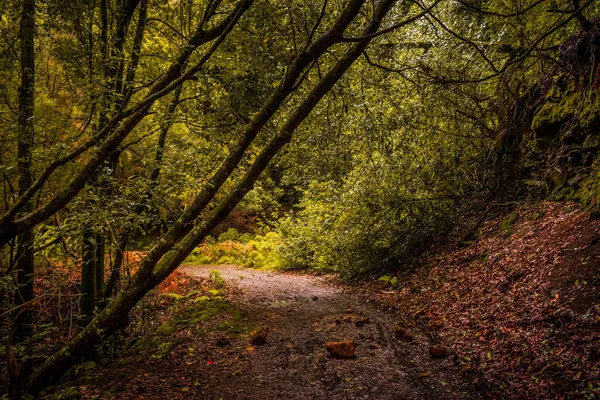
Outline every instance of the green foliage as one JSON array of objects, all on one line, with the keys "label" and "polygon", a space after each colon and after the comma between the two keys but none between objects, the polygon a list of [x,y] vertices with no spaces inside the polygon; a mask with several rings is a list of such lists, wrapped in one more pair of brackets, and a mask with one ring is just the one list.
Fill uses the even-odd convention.
[{"label": "green foliage", "polygon": [[519,216],[517,213],[512,213],[507,217],[499,222],[498,227],[499,231],[503,233],[504,237],[508,237],[512,232],[512,228],[514,224],[517,220]]},{"label": "green foliage", "polygon": [[374,270],[391,267],[401,262],[430,237],[448,224],[452,213],[456,211],[457,205],[452,196],[435,192],[448,184],[443,176],[434,176],[432,168],[440,168],[426,159],[412,158],[401,158],[393,151],[390,155],[372,154],[370,159],[365,159],[339,184],[335,182],[312,183],[305,192],[298,211],[280,222],[279,229],[285,242],[279,251],[285,268],[308,268],[318,271],[331,271],[338,272],[347,277],[356,277]]},{"label": "green foliage", "polygon": [[275,232],[269,232],[262,236],[258,235],[248,243],[252,250],[244,256],[242,265],[253,268],[266,269],[279,269],[282,265],[282,260],[279,253],[279,250],[282,244],[281,238],[279,234]]},{"label": "green foliage", "polygon": [[243,234],[239,233],[237,229],[232,227],[228,229],[225,233],[220,234],[217,240],[218,243],[233,242],[244,243],[248,243],[253,239],[253,235],[249,233],[245,233]]},{"label": "green foliage", "polygon": [[224,281],[219,270],[211,270],[209,273],[209,280],[211,281],[215,288],[220,289],[224,286]]},{"label": "green foliage", "polygon": [[[207,242],[194,250],[184,263],[191,264],[211,265],[216,264],[234,264],[241,265],[252,268],[265,269],[275,269],[280,268],[282,264],[282,260],[279,252],[282,242],[280,235],[275,232],[269,232],[264,235],[258,235],[254,236],[247,234],[238,235],[236,230],[232,228],[225,233],[219,236],[219,242]],[[228,240],[233,237],[239,240],[235,241]],[[221,241],[224,235],[227,240]]]},{"label": "green foliage", "polygon": [[398,281],[397,277],[394,276],[394,277],[387,275],[381,276],[378,280],[387,284],[388,284],[394,288],[396,288],[398,285]]}]

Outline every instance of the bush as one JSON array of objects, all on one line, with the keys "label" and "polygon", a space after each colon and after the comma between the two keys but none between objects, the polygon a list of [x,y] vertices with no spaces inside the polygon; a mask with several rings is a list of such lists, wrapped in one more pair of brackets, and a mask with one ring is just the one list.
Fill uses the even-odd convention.
[{"label": "bush", "polygon": [[221,237],[226,234],[228,238],[235,236],[231,229],[219,237],[219,243],[210,242],[206,241],[195,249],[186,259],[183,263],[188,264],[210,265],[219,264],[237,264],[252,268],[271,269],[275,269],[280,268],[282,261],[278,251],[282,244],[281,237],[278,233],[270,232],[265,235],[257,235],[253,237],[249,234],[244,234],[237,237],[238,241],[225,241],[221,242]]},{"label": "bush", "polygon": [[239,241],[240,236],[241,236],[237,229],[232,227],[233,228],[230,228],[225,232],[218,236],[218,242],[222,243],[225,242],[230,241],[232,242]]},{"label": "bush", "polygon": [[[445,228],[457,209],[457,203],[453,200],[454,196],[440,196],[435,192],[441,190],[432,185],[433,172],[416,171],[412,159],[405,164],[388,157],[381,157],[375,165],[361,165],[346,177],[343,182],[313,182],[305,192],[297,212],[280,221],[278,229],[284,241],[278,250],[283,268],[308,269],[323,272],[337,272],[348,278],[358,277],[375,271],[389,269],[399,265],[434,234]],[[460,186],[456,185],[455,190],[460,190]]]}]

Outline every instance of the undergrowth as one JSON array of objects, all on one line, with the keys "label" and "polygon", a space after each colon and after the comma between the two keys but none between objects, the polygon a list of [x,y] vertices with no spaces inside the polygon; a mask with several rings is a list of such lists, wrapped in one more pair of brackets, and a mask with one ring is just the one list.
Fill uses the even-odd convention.
[{"label": "undergrowth", "polygon": [[240,234],[235,228],[230,228],[216,239],[209,238],[192,252],[185,260],[184,264],[214,265],[221,264],[236,264],[251,268],[264,269],[279,269],[282,265],[282,261],[278,251],[282,244],[281,236],[275,232],[269,232],[263,235]]},{"label": "undergrowth", "polygon": [[141,362],[147,364],[171,357],[180,346],[186,347],[192,338],[197,338],[216,332],[232,337],[245,334],[255,328],[241,311],[228,301],[225,296],[224,282],[218,271],[214,271],[209,280],[194,278],[176,271],[163,282],[132,310],[130,324],[126,329],[109,340],[95,357],[75,366],[71,371],[70,375],[73,380],[66,384],[51,387],[40,397],[47,400],[79,398],[112,398],[124,389],[120,387],[112,387],[100,394],[91,391],[103,367],[110,366],[117,370],[125,370],[133,364]]}]

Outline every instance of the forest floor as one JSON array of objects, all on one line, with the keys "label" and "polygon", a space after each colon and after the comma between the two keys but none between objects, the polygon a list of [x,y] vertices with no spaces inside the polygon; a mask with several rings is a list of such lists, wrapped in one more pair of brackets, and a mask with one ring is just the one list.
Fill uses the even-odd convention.
[{"label": "forest floor", "polygon": [[396,288],[377,280],[355,287],[356,291],[396,310],[408,320],[412,317],[415,325],[436,335],[453,350],[463,368],[462,374],[502,392],[502,397],[514,399],[600,399],[600,212],[597,208],[591,212],[574,203],[544,201],[518,204],[506,204],[490,209],[486,219],[466,241],[459,229],[440,240],[435,241],[430,249],[419,256],[411,267],[405,266],[404,271],[396,276],[398,283]]},{"label": "forest floor", "polygon": [[[137,325],[146,327],[139,338],[104,368],[92,367],[86,377],[53,391],[59,398],[80,397],[88,399],[191,399],[451,399],[455,398],[566,399],[600,399],[600,211],[589,212],[572,203],[534,202],[495,207],[468,239],[460,229],[441,239],[397,274],[380,281],[379,275],[353,286],[341,282],[334,277],[249,269],[229,265],[209,266],[183,266],[145,302],[145,311],[136,311]],[[325,347],[326,341],[355,340],[357,357],[346,359],[331,357]],[[252,343],[252,332],[268,331],[264,345]],[[431,346],[438,344],[448,351],[444,358],[431,357]],[[158,311],[162,316],[149,325],[148,316]]]},{"label": "forest floor", "polygon": [[[399,320],[395,313],[381,308],[364,298],[349,294],[326,278],[298,274],[246,269],[230,265],[213,266],[183,266],[180,271],[197,278],[186,283],[188,295],[195,286],[205,295],[195,298],[152,333],[146,335],[108,367],[91,372],[85,379],[71,383],[69,388],[74,397],[128,399],[423,399],[488,398],[475,389],[471,381],[460,377],[460,369],[450,354],[443,358],[433,358],[429,352],[431,338],[419,329],[411,329],[412,340],[405,342],[396,338],[395,329]],[[324,346],[326,341],[354,340],[357,346],[355,358],[343,359],[330,356]],[[223,290],[206,290],[206,283],[213,278],[216,269],[226,285]],[[252,344],[251,331],[268,330],[265,344]],[[63,389],[62,394],[54,392],[56,397],[68,398],[69,390]]]}]

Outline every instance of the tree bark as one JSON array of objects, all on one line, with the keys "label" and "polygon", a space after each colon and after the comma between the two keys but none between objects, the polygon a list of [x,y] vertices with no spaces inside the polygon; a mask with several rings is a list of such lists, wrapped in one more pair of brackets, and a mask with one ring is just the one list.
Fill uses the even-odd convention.
[{"label": "tree bark", "polygon": [[105,251],[105,237],[103,232],[97,234],[95,238],[96,240],[95,267],[95,304],[98,305],[103,301],[104,283]]},{"label": "tree bark", "polygon": [[97,266],[96,255],[97,250],[96,246],[94,230],[90,227],[85,227],[82,232],[82,265],[81,286],[80,309],[82,315],[89,321],[93,315],[95,307],[96,293],[96,264]]},{"label": "tree bark", "polygon": [[[296,110],[285,125],[261,152],[248,171],[226,198],[178,243],[176,250],[171,250],[163,257],[159,257],[154,264],[150,262],[157,253],[146,256],[139,270],[110,303],[82,332],[35,371],[30,381],[30,390],[37,392],[56,379],[102,340],[120,329],[127,324],[128,313],[143,296],[167,277],[194,248],[199,241],[213,228],[220,223],[243,198],[276,154],[291,138],[294,131],[365,49],[372,38],[367,38],[352,45],[323,78]],[[382,0],[378,6],[371,21],[364,30],[362,34],[370,34],[377,30],[383,18],[396,0]],[[362,7],[358,7],[346,26],[352,21]],[[157,248],[168,242],[168,238],[162,238]],[[344,32],[339,32],[340,37]]]},{"label": "tree bark", "polygon": [[[32,145],[34,137],[34,129],[33,125],[34,111],[35,65],[34,45],[35,29],[35,0],[24,0],[20,28],[21,54],[21,84],[19,90],[19,104],[18,127],[19,132],[17,153],[18,157],[18,195],[23,195],[32,184]],[[30,302],[34,295],[34,232],[32,226],[21,234],[18,241],[17,266],[17,283],[18,287],[15,298],[15,305],[20,306]],[[30,336],[32,332],[32,312],[26,307],[17,311],[15,323],[17,328],[17,340],[21,340]],[[23,208],[23,213],[30,213],[33,209],[33,205],[30,200]]]}]

